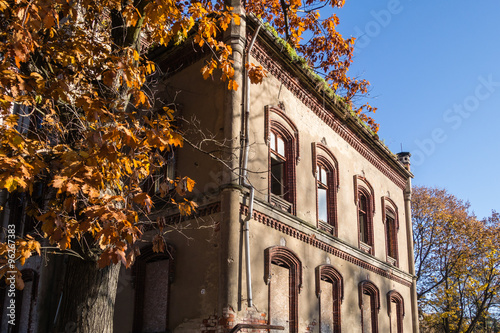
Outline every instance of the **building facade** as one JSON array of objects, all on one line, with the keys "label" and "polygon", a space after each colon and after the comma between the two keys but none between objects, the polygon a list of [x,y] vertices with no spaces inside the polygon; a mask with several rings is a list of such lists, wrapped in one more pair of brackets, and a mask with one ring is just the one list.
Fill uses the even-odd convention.
[{"label": "building facade", "polygon": [[[226,332],[252,328],[264,332],[272,326],[272,331],[299,332],[418,332],[411,224],[409,153],[394,155],[336,98],[328,97],[317,80],[285,53],[271,32],[260,28],[257,20],[249,18],[225,34],[234,51],[235,77],[240,87],[237,91],[227,91],[225,83],[215,79],[204,80],[199,72],[211,54],[193,50],[190,44],[173,50],[156,50],[152,55],[163,72],[157,94],[160,101],[173,104],[181,127],[190,143],[171,156],[163,175],[192,177],[197,183],[193,198],[199,206],[195,217],[185,218],[163,208],[158,199],[150,219],[165,224],[170,231],[164,235],[167,245],[166,253],[155,253],[146,242],[133,269],[122,268],[117,293],[114,324],[116,332]],[[44,278],[46,267],[38,258],[27,265],[25,272],[28,286],[23,297],[28,332],[43,332],[57,312],[57,299],[47,300],[42,292],[57,288],[57,280]],[[246,61],[263,66],[269,73],[260,85],[248,85],[244,65]],[[60,268],[65,265],[62,259],[52,263]],[[150,185],[154,194],[154,181]]]},{"label": "building facade", "polygon": [[[214,79],[203,80],[199,73],[207,58],[188,47],[170,53],[158,51],[156,60],[165,74],[159,96],[174,96],[179,117],[187,121],[182,126],[192,143],[203,142],[207,145],[181,148],[174,160],[177,176],[189,176],[197,181],[195,198],[200,206],[196,218],[182,221],[159,210],[156,214],[183,231],[166,235],[171,249],[168,255],[145,254],[143,265],[122,274],[123,288],[117,297],[116,329],[121,332],[221,332],[245,328],[262,329],[267,325],[282,326],[285,332],[418,332],[411,227],[409,153],[394,155],[338,101],[327,97],[310,75],[283,52],[272,33],[264,29],[257,31],[258,21],[249,19],[246,23],[234,27],[226,36],[233,44],[238,91],[227,91],[224,83]],[[247,62],[262,66],[269,72],[262,84],[248,85],[243,64]],[[224,144],[223,149],[209,141],[207,137]],[[191,131],[191,125],[200,131]]]}]

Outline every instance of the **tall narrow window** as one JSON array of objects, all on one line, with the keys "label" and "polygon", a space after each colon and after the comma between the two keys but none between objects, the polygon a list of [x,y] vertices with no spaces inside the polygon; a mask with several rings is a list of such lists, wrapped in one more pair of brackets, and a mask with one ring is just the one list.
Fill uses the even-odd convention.
[{"label": "tall narrow window", "polygon": [[399,267],[398,242],[398,230],[399,226],[398,219],[398,213],[397,207],[393,201],[388,197],[382,197],[382,216],[385,226],[386,252],[387,262],[395,266]]},{"label": "tall narrow window", "polygon": [[287,161],[285,149],[285,142],[282,136],[278,135],[274,132],[271,132],[270,150],[271,158],[271,193],[284,198],[286,191],[287,180],[286,177],[286,166]]},{"label": "tall narrow window", "polygon": [[380,301],[378,288],[372,283],[368,281],[362,281],[359,285],[359,306],[361,310],[361,324],[363,333],[378,333],[378,313],[380,309]]},{"label": "tall narrow window", "polygon": [[320,222],[329,223],[328,212],[329,205],[328,202],[328,197],[329,187],[328,176],[328,172],[324,166],[318,164],[317,169],[317,185],[318,207],[318,219]]},{"label": "tall narrow window", "polygon": [[144,181],[141,186],[144,192],[148,193],[150,196],[158,198],[158,197],[172,189],[168,181],[170,179],[175,179],[175,150],[172,148],[168,151],[165,150],[162,154],[157,156],[157,165],[151,165],[150,170],[150,174]]},{"label": "tall narrow window", "polygon": [[399,293],[392,289],[387,295],[387,305],[388,313],[390,320],[390,333],[403,333],[403,318],[405,314],[404,311],[404,301],[402,297]]},{"label": "tall narrow window", "polygon": [[[270,324],[284,326],[285,328],[284,332],[293,333],[298,332],[298,294],[300,290],[302,282],[302,268],[301,263],[296,255],[290,250],[281,246],[275,246],[265,250],[265,267],[264,278],[269,287],[269,306],[268,311]],[[282,331],[270,331],[278,333]]]},{"label": "tall narrow window", "polygon": [[387,252],[388,259],[392,264],[396,265],[398,256],[397,253],[397,238],[394,213],[388,210],[386,214],[386,219],[385,223],[386,227]]},{"label": "tall narrow window", "polygon": [[338,186],[338,164],[336,159],[329,149],[324,145],[320,143],[312,143],[312,151],[313,173],[316,179],[316,192],[317,214],[317,228],[335,236],[338,236],[337,223],[337,210],[336,201]]},{"label": "tall narrow window", "polygon": [[320,305],[320,333],[341,333],[341,304],[343,297],[343,278],[337,270],[330,265],[321,265],[316,270],[316,293],[319,299]]},{"label": "tall narrow window", "polygon": [[374,195],[373,189],[363,176],[354,176],[355,199],[358,215],[358,232],[359,248],[365,252],[374,255],[375,251],[374,246],[374,232],[373,227],[374,203],[373,199]]},{"label": "tall narrow window", "polygon": [[361,192],[359,194],[358,213],[359,221],[359,225],[360,241],[366,244],[369,244],[369,240],[368,221],[368,202],[365,194]]},{"label": "tall narrow window", "polygon": [[276,126],[270,131],[269,138],[269,187],[270,203],[277,208],[290,213],[294,213],[295,195],[295,153],[294,138],[283,128],[278,124],[272,123]]}]

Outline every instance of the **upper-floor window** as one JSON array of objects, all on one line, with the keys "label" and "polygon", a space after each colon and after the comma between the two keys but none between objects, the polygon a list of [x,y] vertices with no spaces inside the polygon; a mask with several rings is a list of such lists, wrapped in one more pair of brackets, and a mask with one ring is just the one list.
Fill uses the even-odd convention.
[{"label": "upper-floor window", "polygon": [[395,259],[397,258],[396,236],[395,219],[394,213],[390,211],[387,211],[386,216],[385,225],[386,223],[386,233],[387,249],[387,253],[388,257]]},{"label": "upper-floor window", "polygon": [[165,150],[160,156],[158,154],[157,165],[151,165],[150,170],[150,175],[145,179],[141,185],[143,191],[147,193],[152,197],[157,198],[161,193],[166,194],[171,188],[171,187],[168,181],[169,179],[173,180],[175,177],[175,172],[176,152],[172,146],[169,151]]},{"label": "upper-floor window", "polygon": [[359,199],[358,206],[358,212],[360,241],[369,244],[369,239],[368,216],[368,202],[367,197],[364,193],[360,191],[358,195]]},{"label": "upper-floor window", "polygon": [[314,173],[316,178],[317,222],[318,228],[331,234],[337,236],[336,200],[338,185],[338,165],[336,159],[327,147],[319,143],[313,143],[312,146],[313,150],[312,154],[313,158]]},{"label": "upper-floor window", "polygon": [[285,111],[279,108],[269,106],[265,108],[265,140],[269,146],[269,168],[268,172],[269,190],[269,202],[277,208],[290,213],[295,214],[296,210],[296,177],[295,173],[296,165],[299,160],[299,142],[298,129],[290,118],[286,115]]},{"label": "upper-floor window", "polygon": [[329,223],[329,216],[328,212],[329,208],[329,194],[331,185],[329,179],[329,174],[330,174],[329,170],[325,168],[322,164],[317,164],[317,199],[318,205],[317,209],[318,213],[318,219],[320,222]]},{"label": "upper-floor window", "polygon": [[386,250],[387,262],[393,265],[398,266],[398,262],[399,258],[398,253],[398,231],[399,225],[398,220],[397,207],[391,199],[387,197],[382,197],[382,217],[384,222],[385,228]]},{"label": "upper-floor window", "polygon": [[288,213],[294,213],[295,209],[295,172],[294,151],[295,147],[293,137],[283,128],[277,126],[271,130],[269,140],[269,181],[270,203]]},{"label": "upper-floor window", "polygon": [[356,202],[358,215],[358,235],[359,247],[364,251],[373,255],[374,253],[374,241],[373,218],[374,209],[373,194],[373,190],[369,183],[363,177],[355,176]]},{"label": "upper-floor window", "polygon": [[284,197],[287,192],[287,173],[286,175],[287,167],[287,156],[285,148],[286,146],[285,139],[279,134],[271,130],[270,141],[271,172],[271,193],[275,195]]}]

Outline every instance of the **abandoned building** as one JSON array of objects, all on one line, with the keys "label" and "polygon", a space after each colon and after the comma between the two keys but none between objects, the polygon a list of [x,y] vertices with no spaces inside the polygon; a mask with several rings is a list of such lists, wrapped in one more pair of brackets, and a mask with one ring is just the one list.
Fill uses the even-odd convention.
[{"label": "abandoned building", "polygon": [[[225,83],[215,79],[204,80],[199,71],[211,54],[195,51],[190,44],[171,50],[156,50],[151,56],[162,70],[161,87],[155,95],[169,103],[175,103],[180,126],[196,147],[205,138],[211,139],[197,149],[188,145],[175,152],[158,176],[188,176],[196,180],[195,200],[199,206],[195,218],[182,218],[175,212],[162,210],[159,202],[149,219],[159,219],[176,229],[166,234],[168,252],[156,254],[146,242],[134,267],[121,271],[115,307],[115,332],[228,332],[233,328],[260,329],[282,326],[285,332],[378,332],[383,333],[418,332],[411,222],[411,175],[409,153],[393,154],[337,99],[326,94],[312,75],[285,52],[275,36],[255,19],[248,18],[225,34],[234,51],[236,79],[241,87],[236,91],[228,91]],[[51,322],[42,313],[46,300],[39,296],[46,288],[57,288],[44,275],[48,269],[41,258],[34,258],[23,267],[26,287],[23,293],[19,332],[39,332]],[[262,66],[269,72],[261,84],[249,84],[244,65],[247,61]],[[153,179],[147,190],[154,196],[156,183]],[[4,319],[0,331],[7,327]]]}]

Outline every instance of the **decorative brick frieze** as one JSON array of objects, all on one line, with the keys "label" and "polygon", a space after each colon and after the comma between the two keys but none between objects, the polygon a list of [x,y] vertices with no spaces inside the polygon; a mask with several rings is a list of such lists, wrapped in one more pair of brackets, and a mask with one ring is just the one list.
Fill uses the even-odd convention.
[{"label": "decorative brick frieze", "polygon": [[[254,209],[253,215],[253,219],[267,226],[319,249],[325,252],[365,269],[375,273],[385,278],[390,279],[407,287],[411,287],[411,281],[408,281],[388,271],[373,265],[355,256],[337,248],[332,245],[320,240],[316,238],[314,234],[310,235],[298,230],[295,228]],[[249,212],[247,206],[240,204],[240,213],[247,216]]]},{"label": "decorative brick frieze", "polygon": [[350,129],[344,124],[334,117],[333,112],[326,109],[323,103],[309,91],[310,88],[305,85],[302,81],[294,77],[280,64],[278,59],[273,59],[271,55],[265,50],[263,45],[258,40],[252,49],[251,55],[271,74],[279,81],[283,83],[285,87],[305,105],[347,142],[364,157],[400,188],[404,189],[406,185],[406,179],[389,165],[384,159],[385,158],[378,155],[370,148]]}]

